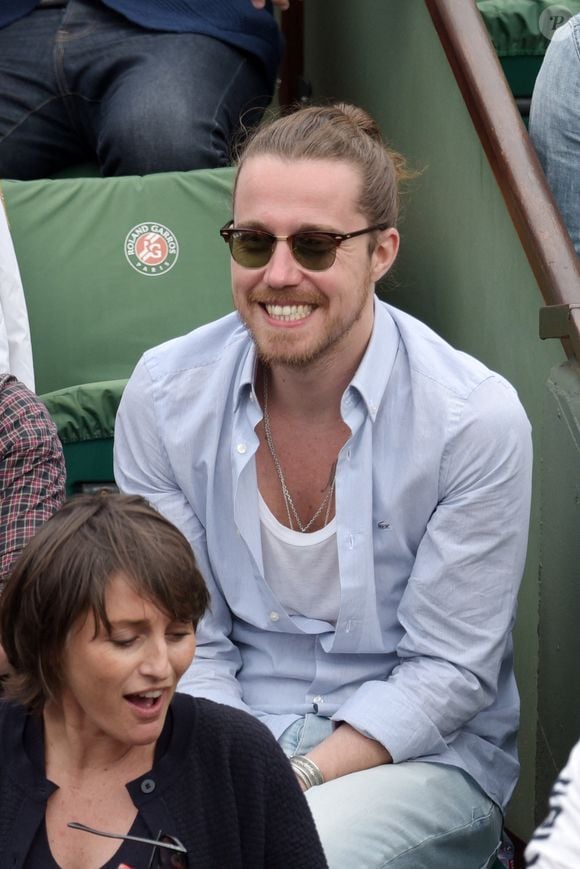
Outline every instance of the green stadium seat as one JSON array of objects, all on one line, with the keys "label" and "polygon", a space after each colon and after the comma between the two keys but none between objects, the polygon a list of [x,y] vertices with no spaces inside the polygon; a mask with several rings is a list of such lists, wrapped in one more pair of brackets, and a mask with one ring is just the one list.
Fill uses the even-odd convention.
[{"label": "green stadium seat", "polygon": [[63,447],[67,470],[67,490],[69,494],[111,487],[113,483],[113,441],[115,417],[127,378],[67,387],[47,393],[41,397],[56,424]]},{"label": "green stadium seat", "polygon": [[[549,40],[546,35],[549,31],[550,22],[549,15],[565,7],[571,14],[580,13],[580,0],[568,0],[564,3],[557,4],[552,0],[476,0],[477,4],[515,99],[525,120],[529,113],[529,106],[536,77],[540,69]],[[543,13],[548,17],[542,27],[541,23]]]},{"label": "green stadium seat", "polygon": [[66,454],[69,493],[93,485],[112,481],[112,436],[114,416],[125,383],[143,350],[221,316],[232,309],[228,254],[217,230],[229,218],[233,169],[220,169],[124,178],[78,178],[2,183],[2,190],[22,278],[30,322],[37,390],[56,420]]}]

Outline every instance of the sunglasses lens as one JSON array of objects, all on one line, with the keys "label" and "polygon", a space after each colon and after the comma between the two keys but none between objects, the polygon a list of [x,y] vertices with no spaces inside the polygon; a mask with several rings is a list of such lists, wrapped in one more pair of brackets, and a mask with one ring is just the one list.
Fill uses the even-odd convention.
[{"label": "sunglasses lens", "polygon": [[329,269],[335,261],[337,245],[332,236],[322,233],[306,232],[308,233],[299,233],[293,236],[292,247],[293,253],[297,261],[305,268],[316,271]]},{"label": "sunglasses lens", "polygon": [[230,237],[230,248],[232,256],[237,263],[248,268],[259,268],[265,266],[269,260],[272,253],[274,240],[269,234],[262,232],[255,232],[249,231],[237,232],[233,231]]},{"label": "sunglasses lens", "polygon": [[[293,255],[298,263],[306,269],[316,271],[326,270],[332,266],[336,257],[337,242],[329,233],[308,231],[295,234],[289,238],[292,248]],[[264,231],[242,230],[231,230],[227,238],[233,259],[240,265],[247,268],[262,268],[268,263],[272,255],[276,241],[276,237]]]}]

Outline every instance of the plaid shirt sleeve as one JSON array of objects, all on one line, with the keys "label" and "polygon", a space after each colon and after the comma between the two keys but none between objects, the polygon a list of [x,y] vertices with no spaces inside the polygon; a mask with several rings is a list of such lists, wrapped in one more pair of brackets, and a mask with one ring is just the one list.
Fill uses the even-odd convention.
[{"label": "plaid shirt sleeve", "polygon": [[61,506],[65,496],[65,467],[62,449],[55,426],[43,404],[21,383],[10,375],[0,375],[0,592],[13,563],[26,543],[40,526]]}]

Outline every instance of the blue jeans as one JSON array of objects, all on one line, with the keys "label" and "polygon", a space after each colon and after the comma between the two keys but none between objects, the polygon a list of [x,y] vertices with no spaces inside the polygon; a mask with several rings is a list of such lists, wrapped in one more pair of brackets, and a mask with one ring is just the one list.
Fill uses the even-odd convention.
[{"label": "blue jeans", "polygon": [[[306,794],[322,843],[330,869],[463,869],[487,869],[493,865],[501,837],[502,817],[500,810],[463,771],[453,767],[423,762],[402,762],[351,774],[310,789]],[[290,726],[278,740],[287,755],[306,753],[332,732],[333,722],[315,715],[308,715]]]},{"label": "blue jeans", "polygon": [[530,116],[530,134],[551,188],[577,252],[580,257],[580,15],[576,15],[561,28],[549,45],[534,88]]},{"label": "blue jeans", "polygon": [[83,0],[70,0],[65,8],[41,8],[0,30],[0,178],[30,179],[50,175],[70,164],[96,159],[104,175],[143,174],[222,166],[230,163],[230,144],[243,115],[244,124],[256,123],[273,95],[266,75],[257,61],[234,48],[205,35],[151,31],[134,24],[102,4]]}]

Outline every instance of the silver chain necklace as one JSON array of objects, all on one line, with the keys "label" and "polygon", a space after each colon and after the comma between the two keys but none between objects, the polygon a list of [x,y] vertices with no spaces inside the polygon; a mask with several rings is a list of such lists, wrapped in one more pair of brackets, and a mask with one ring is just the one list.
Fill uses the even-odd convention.
[{"label": "silver chain necklace", "polygon": [[268,409],[268,379],[266,370],[264,370],[263,380],[264,398],[263,417],[266,442],[273,461],[280,484],[285,504],[290,529],[294,531],[293,517],[300,531],[306,533],[325,508],[324,526],[328,524],[335,485],[336,474],[334,469],[332,478],[321,504],[307,523],[303,524],[300,518],[286,483],[280,462],[274,447]]}]

